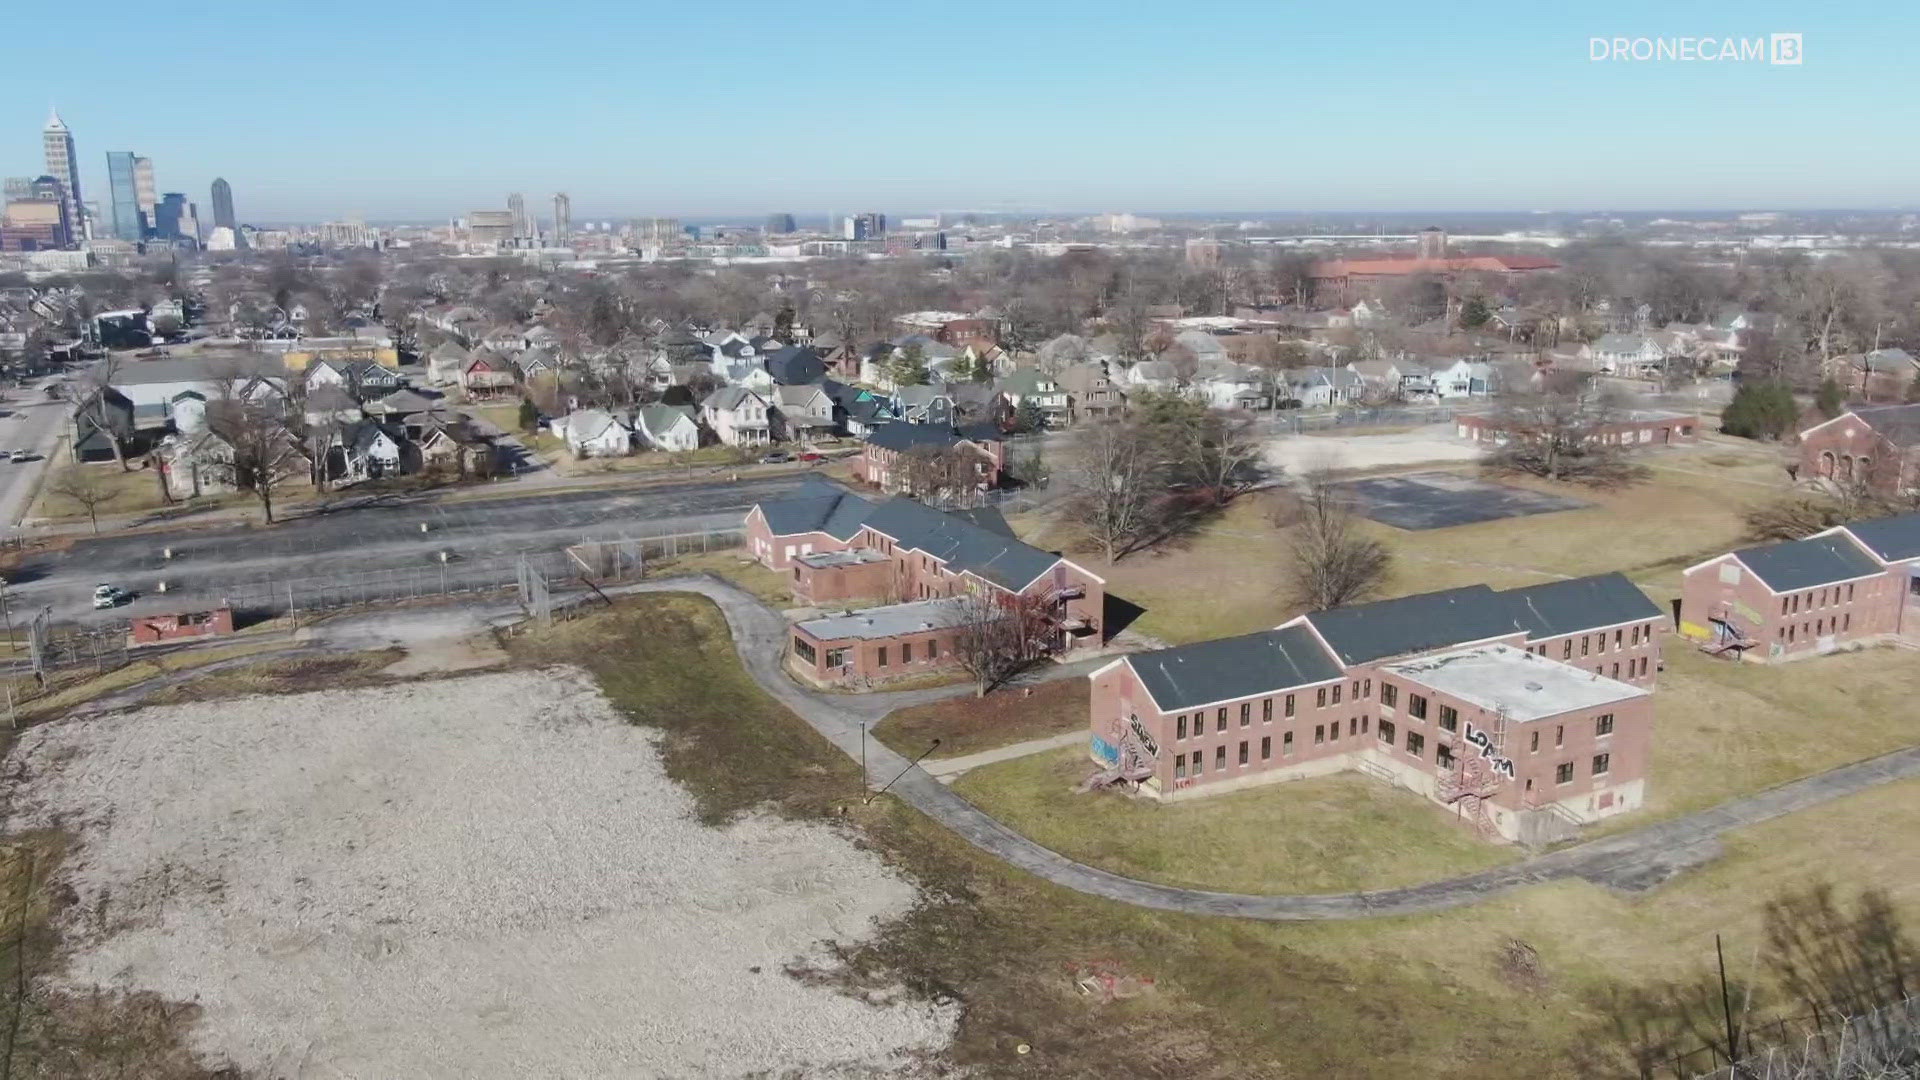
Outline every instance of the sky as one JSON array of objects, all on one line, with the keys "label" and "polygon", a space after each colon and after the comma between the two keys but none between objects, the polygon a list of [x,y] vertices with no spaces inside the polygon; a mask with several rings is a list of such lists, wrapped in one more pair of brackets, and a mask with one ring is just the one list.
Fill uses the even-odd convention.
[{"label": "sky", "polygon": [[[78,142],[84,194],[107,205],[105,152],[127,149],[153,158],[158,185],[207,206],[210,180],[228,178],[243,222],[445,220],[523,192],[544,217],[554,191],[569,192],[575,219],[968,210],[1054,212],[1774,209],[1920,205],[1920,3],[1476,2],[977,1],[960,4],[717,0],[543,3],[331,0],[324,4],[94,0],[80,15],[60,4],[28,4],[8,17],[13,40],[60,44],[10,50],[0,82],[0,176],[43,172],[39,133],[53,104]],[[1591,60],[1592,38],[1750,38],[1801,33],[1803,63]]]}]

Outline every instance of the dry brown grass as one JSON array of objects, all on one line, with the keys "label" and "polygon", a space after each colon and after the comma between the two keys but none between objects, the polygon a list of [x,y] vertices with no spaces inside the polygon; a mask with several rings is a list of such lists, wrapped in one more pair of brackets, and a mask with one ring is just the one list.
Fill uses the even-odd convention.
[{"label": "dry brown grass", "polygon": [[648,574],[652,577],[669,577],[681,574],[711,573],[728,581],[775,607],[790,605],[793,601],[789,578],[768,568],[749,556],[744,548],[730,548],[719,551],[680,555],[648,564]]},{"label": "dry brown grass", "polygon": [[920,754],[935,737],[941,740],[940,757],[955,757],[1033,739],[1086,729],[1091,686],[1085,678],[1074,677],[1035,685],[1003,688],[981,698],[968,695],[894,711],[872,729],[872,735],[905,754]]},{"label": "dry brown grass", "polygon": [[230,698],[258,694],[279,694],[350,688],[392,681],[382,670],[403,658],[407,650],[396,647],[337,655],[294,657],[235,667],[194,678],[155,691],[144,699],[143,704],[156,705]]}]

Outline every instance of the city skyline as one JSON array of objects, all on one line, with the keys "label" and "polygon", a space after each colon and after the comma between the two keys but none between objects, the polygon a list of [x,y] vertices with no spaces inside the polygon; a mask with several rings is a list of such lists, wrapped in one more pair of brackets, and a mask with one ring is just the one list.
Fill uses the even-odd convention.
[{"label": "city skyline", "polygon": [[[181,62],[215,61],[218,38],[161,54],[131,46],[82,77],[50,55],[28,55],[14,71],[20,84],[45,90],[86,145],[147,147],[186,191],[224,175],[249,192],[249,221],[446,220],[515,191],[569,191],[577,221],[645,215],[754,218],[789,209],[808,218],[857,204],[897,213],[950,206],[1021,212],[1231,210],[1581,210],[1899,207],[1911,205],[1920,151],[1885,137],[1881,115],[1856,103],[1907,98],[1915,80],[1891,49],[1920,27],[1920,13],[1839,3],[1813,11],[1776,4],[1715,4],[1680,19],[1656,3],[1615,3],[1602,16],[1499,2],[1479,9],[1486,32],[1466,35],[1426,7],[1389,3],[1362,28],[1337,11],[1259,12],[1219,1],[1106,18],[1101,7],[1069,0],[1036,14],[1002,3],[969,8],[969,19],[872,6],[884,20],[820,20],[733,4],[699,11],[578,9],[500,40],[467,23],[345,0],[338,27],[380,26],[419,68],[417,86],[460,85],[456,103],[424,90],[416,118],[353,129],[342,118],[416,106],[387,96],[386,49],[338,48],[344,91],[263,76],[238,96],[226,81],[169,79]],[[999,19],[1018,24],[966,58],[964,79],[876,75],[872,64],[821,65],[798,95],[773,64],[712,73],[702,50],[658,50],[641,71],[568,45],[630,28],[690,41],[755,33],[798,55],[967,36],[969,27]],[[1786,30],[1804,37],[1804,63],[1595,61],[1590,42],[1710,33],[1764,38]],[[29,173],[31,100],[0,104],[0,174]],[[740,170],[728,154],[661,153],[664,147],[754,145],[774,134],[804,168]],[[265,37],[305,34],[323,50],[347,35],[280,11],[243,13]],[[1777,134],[1814,129],[1833,153],[1798,155],[1770,149]],[[234,80],[268,75],[263,61],[220,56]],[[640,107],[669,87],[701,87],[669,110]],[[514,75],[475,84],[470,66],[498,57]],[[81,159],[81,191],[105,185],[102,161]],[[859,150],[849,131],[869,131],[885,162]],[[113,40],[139,24],[104,19]]]}]

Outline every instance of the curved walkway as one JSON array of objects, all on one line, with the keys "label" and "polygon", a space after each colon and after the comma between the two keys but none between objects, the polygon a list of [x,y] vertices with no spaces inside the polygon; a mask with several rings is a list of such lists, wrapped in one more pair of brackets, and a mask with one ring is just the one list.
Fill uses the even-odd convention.
[{"label": "curved walkway", "polygon": [[[1418,914],[1457,908],[1528,884],[1576,878],[1620,889],[1645,889],[1719,855],[1721,835],[1892,781],[1920,775],[1920,745],[1798,780],[1701,811],[1478,873],[1417,886],[1364,892],[1283,896],[1238,894],[1175,887],[1128,878],[1076,862],[1008,828],[917,767],[899,778],[889,791],[984,851],[1051,882],[1083,893],[1148,908],[1197,914],[1294,921]],[[850,701],[801,689],[781,668],[788,626],[778,614],[744,591],[712,578],[686,578],[649,583],[624,590],[694,592],[713,600],[726,616],[741,662],[758,684],[856,762],[862,757],[862,721],[914,700],[928,700],[929,692],[865,695]],[[908,759],[873,739],[865,740],[869,787],[907,770]]]}]

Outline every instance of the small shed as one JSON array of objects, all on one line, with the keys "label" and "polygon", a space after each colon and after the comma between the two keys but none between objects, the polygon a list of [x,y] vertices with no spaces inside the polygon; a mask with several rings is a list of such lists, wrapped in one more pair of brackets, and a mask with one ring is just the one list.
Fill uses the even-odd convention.
[{"label": "small shed", "polygon": [[233,612],[229,606],[209,610],[137,616],[131,620],[130,646],[137,646],[181,639],[229,635],[234,632]]}]

